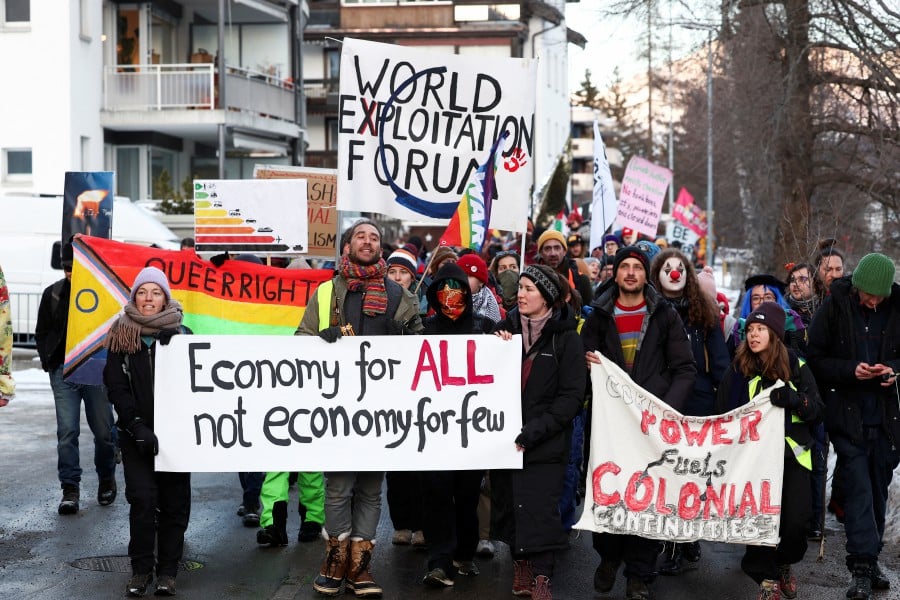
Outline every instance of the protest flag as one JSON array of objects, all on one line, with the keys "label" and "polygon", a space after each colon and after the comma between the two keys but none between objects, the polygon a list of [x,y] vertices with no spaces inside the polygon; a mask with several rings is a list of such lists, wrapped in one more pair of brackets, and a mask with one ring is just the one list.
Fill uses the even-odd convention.
[{"label": "protest flag", "polygon": [[505,131],[492,145],[487,159],[473,174],[466,187],[457,209],[439,242],[441,246],[465,247],[478,251],[482,249],[490,222],[493,198],[496,191],[495,180],[497,149],[508,138],[509,132]]},{"label": "protest flag", "polygon": [[595,118],[593,126],[594,132],[593,195],[591,209],[591,225],[589,250],[601,245],[603,236],[613,223],[617,213],[617,201],[605,147],[599,128],[599,122]]}]

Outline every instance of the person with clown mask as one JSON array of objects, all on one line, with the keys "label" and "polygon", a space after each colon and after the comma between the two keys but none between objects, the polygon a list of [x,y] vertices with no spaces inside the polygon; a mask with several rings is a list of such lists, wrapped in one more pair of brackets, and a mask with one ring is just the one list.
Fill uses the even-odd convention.
[{"label": "person with clown mask", "polygon": [[[453,586],[456,575],[476,576],[479,572],[473,560],[479,539],[477,509],[484,472],[480,470],[459,470],[455,471],[435,471],[423,473],[423,505],[429,507],[424,516],[424,534],[429,546],[427,568],[423,582],[427,587],[440,588]],[[426,292],[427,303],[434,313],[424,320],[424,334],[429,335],[475,335],[489,332],[493,323],[476,315],[473,308],[473,297],[467,274],[457,263],[446,263],[440,267]]]},{"label": "person with clown mask", "polygon": [[[675,248],[663,249],[654,259],[651,268],[651,282],[680,315],[690,342],[697,371],[693,392],[683,407],[683,414],[693,416],[707,416],[715,414],[715,404],[717,389],[729,366],[730,360],[719,318],[719,311],[711,296],[703,290],[696,271],[685,255]],[[699,542],[683,543],[666,542],[658,572],[663,575],[678,575],[684,572],[685,564],[699,561],[701,553]]]}]

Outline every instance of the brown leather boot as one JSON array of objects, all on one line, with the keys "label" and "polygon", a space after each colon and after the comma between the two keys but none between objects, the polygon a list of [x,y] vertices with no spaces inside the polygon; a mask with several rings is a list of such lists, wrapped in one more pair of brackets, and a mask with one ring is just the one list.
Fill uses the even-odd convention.
[{"label": "brown leather boot", "polygon": [[383,592],[382,588],[376,584],[368,569],[374,548],[374,540],[355,540],[350,542],[350,555],[346,587],[348,591],[352,591],[356,597],[369,598],[380,598]]},{"label": "brown leather boot", "polygon": [[316,592],[329,596],[337,596],[340,592],[347,572],[350,542],[348,538],[350,534],[346,533],[339,537],[327,537],[326,542],[326,555],[320,572],[313,582],[313,587]]}]

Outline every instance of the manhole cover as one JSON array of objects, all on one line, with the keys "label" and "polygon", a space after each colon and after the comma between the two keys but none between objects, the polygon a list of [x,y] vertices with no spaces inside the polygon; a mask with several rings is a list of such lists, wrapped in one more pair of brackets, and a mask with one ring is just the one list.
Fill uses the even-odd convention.
[{"label": "manhole cover", "polygon": [[[131,567],[130,559],[126,556],[101,556],[99,557],[88,557],[76,559],[70,563],[73,567],[84,570],[121,573],[131,573]],[[199,562],[191,560],[183,560],[179,566],[182,571],[194,571],[202,568],[203,564]]]}]

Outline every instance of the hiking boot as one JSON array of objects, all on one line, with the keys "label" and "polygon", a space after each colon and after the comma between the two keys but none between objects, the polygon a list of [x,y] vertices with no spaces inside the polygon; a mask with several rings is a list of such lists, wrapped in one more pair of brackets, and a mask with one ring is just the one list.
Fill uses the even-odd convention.
[{"label": "hiking boot", "polygon": [[58,513],[61,515],[68,515],[77,513],[79,509],[80,491],[77,485],[65,484],[62,486],[63,496],[58,508]]},{"label": "hiking boot", "polygon": [[853,566],[851,584],[846,593],[847,598],[853,600],[869,600],[872,593],[872,567],[867,564],[857,564]]},{"label": "hiking boot", "polygon": [[476,550],[476,555],[480,557],[489,558],[493,558],[495,554],[496,550],[495,546],[491,540],[487,539],[483,539],[478,542]]},{"label": "hiking boot", "polygon": [[280,546],[286,546],[288,542],[286,531],[280,530],[273,524],[261,529],[257,530],[257,543],[260,545],[267,545],[271,547]]},{"label": "hiking boot", "polygon": [[156,596],[176,596],[176,590],[175,577],[168,575],[159,575],[157,581],[155,593]]},{"label": "hiking boot", "polygon": [[258,507],[248,507],[244,506],[244,513],[241,517],[243,526],[248,527],[259,527],[260,521],[259,511]]},{"label": "hiking boot", "polygon": [[534,588],[531,595],[533,600],[552,600],[550,580],[547,576],[539,575],[534,579]]},{"label": "hiking boot", "polygon": [[115,479],[102,479],[99,483],[97,494],[97,500],[100,506],[107,506],[113,503],[117,495],[117,487]]},{"label": "hiking boot", "polygon": [[691,563],[697,563],[701,558],[701,548],[699,540],[694,542],[680,543],[679,546],[682,558]]},{"label": "hiking boot", "polygon": [[871,573],[871,586],[873,590],[885,590],[890,589],[890,582],[886,577],[882,571],[879,564],[876,562],[873,567]]},{"label": "hiking boot", "polygon": [[382,588],[375,582],[369,570],[375,543],[373,540],[354,540],[350,542],[346,588],[357,597],[370,598],[380,598],[383,592]]},{"label": "hiking boot", "polygon": [[322,524],[310,521],[304,521],[299,529],[298,538],[298,542],[305,543],[313,542],[321,538]]},{"label": "hiking boot", "polygon": [[472,560],[466,561],[462,561],[454,560],[453,565],[458,571],[459,575],[472,576],[476,576],[480,574],[480,572],[476,564]]},{"label": "hiking boot", "polygon": [[513,581],[512,594],[518,596],[531,596],[534,588],[534,579],[531,561],[525,560],[514,560],[513,564],[514,568],[514,576]]},{"label": "hiking boot", "polygon": [[682,553],[681,544],[677,544],[673,542],[665,542],[663,550],[663,558],[658,570],[660,575],[671,576],[681,575],[684,571],[682,560]]},{"label": "hiking boot", "polygon": [[426,541],[422,530],[419,530],[412,532],[410,542],[413,547],[420,548],[426,546]]},{"label": "hiking boot", "polygon": [[423,584],[429,587],[438,588],[450,587],[454,585],[453,579],[448,576],[444,569],[438,567],[430,570],[423,578]]},{"label": "hiking boot", "polygon": [[789,599],[796,598],[798,592],[797,581],[791,570],[791,565],[787,564],[779,566],[780,577],[779,578],[779,588],[782,596]]},{"label": "hiking boot", "polygon": [[411,530],[405,529],[395,530],[392,539],[392,544],[397,545],[410,545],[412,533]]},{"label": "hiking boot", "polygon": [[779,583],[773,580],[767,579],[761,582],[760,585],[757,600],[781,600],[781,592]]},{"label": "hiking boot", "polygon": [[126,585],[126,594],[130,597],[142,597],[146,595],[154,578],[151,572],[146,574],[134,574],[130,579]]},{"label": "hiking boot", "polygon": [[646,582],[638,579],[627,579],[625,600],[653,600],[654,596],[652,590]]},{"label": "hiking boot", "polygon": [[336,537],[329,537],[326,541],[326,555],[319,573],[314,580],[313,585],[314,590],[322,595],[337,596],[340,592],[347,570],[349,555],[350,539],[340,539]]},{"label": "hiking boot", "polygon": [[601,559],[601,562],[595,571],[594,578],[594,587],[597,592],[606,593],[611,591],[615,584],[618,570],[620,566],[619,562],[608,561]]}]

